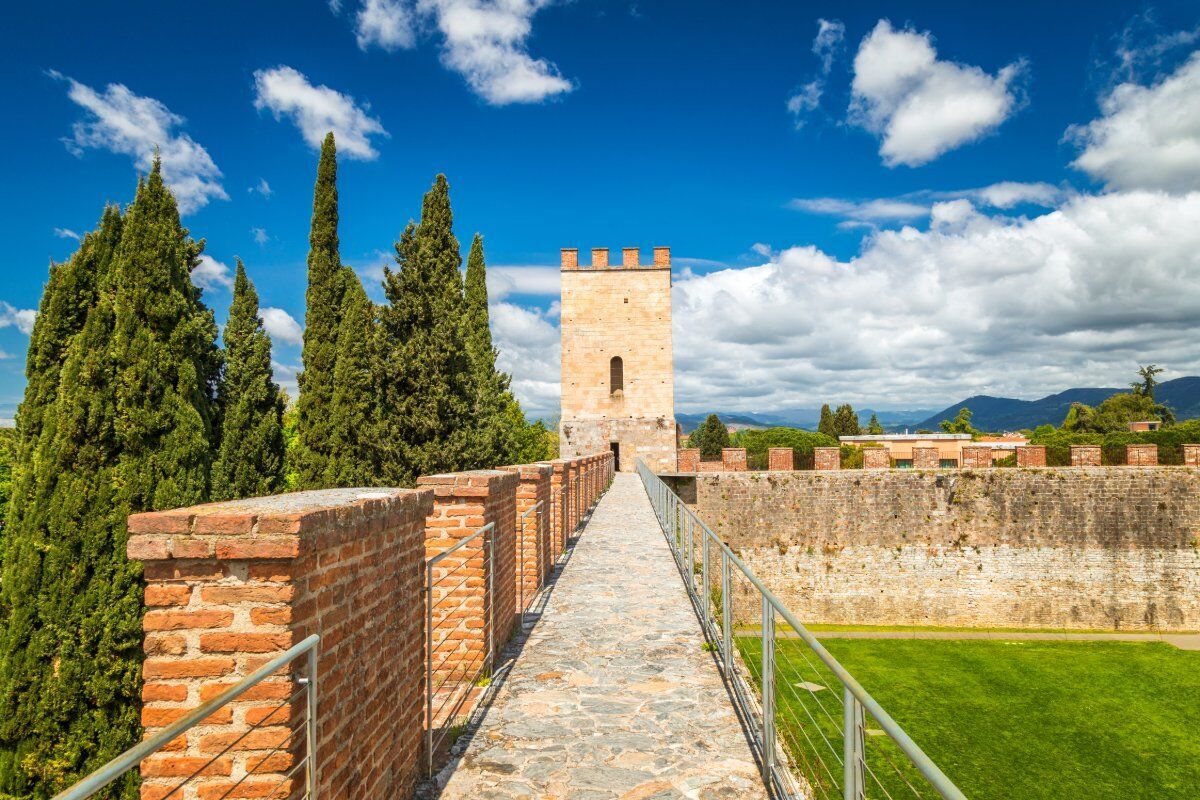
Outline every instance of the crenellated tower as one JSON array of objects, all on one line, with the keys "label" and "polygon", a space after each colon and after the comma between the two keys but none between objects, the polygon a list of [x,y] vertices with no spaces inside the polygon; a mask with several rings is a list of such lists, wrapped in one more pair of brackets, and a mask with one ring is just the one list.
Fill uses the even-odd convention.
[{"label": "crenellated tower", "polygon": [[655,471],[675,470],[676,430],[673,407],[673,369],[670,248],[655,247],[651,264],[641,264],[639,248],[622,248],[621,265],[610,265],[608,248],[593,248],[590,266],[580,266],[577,248],[564,248],[561,252],[561,324],[562,350],[560,450],[564,457],[610,450],[616,454],[621,471],[632,471],[640,457]]}]

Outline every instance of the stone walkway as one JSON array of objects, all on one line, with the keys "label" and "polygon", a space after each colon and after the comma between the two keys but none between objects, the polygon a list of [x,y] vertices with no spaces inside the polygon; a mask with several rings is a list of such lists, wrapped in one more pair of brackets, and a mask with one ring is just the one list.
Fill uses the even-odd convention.
[{"label": "stone walkway", "polygon": [[540,798],[586,800],[747,799],[768,797],[714,660],[702,650],[703,636],[668,548],[637,475],[622,472],[596,508],[550,596],[549,603],[458,763],[449,767],[442,800]]}]

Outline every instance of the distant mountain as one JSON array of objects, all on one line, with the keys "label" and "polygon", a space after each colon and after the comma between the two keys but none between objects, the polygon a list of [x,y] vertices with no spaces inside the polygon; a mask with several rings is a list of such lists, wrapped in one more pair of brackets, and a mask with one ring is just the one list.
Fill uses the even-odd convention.
[{"label": "distant mountain", "polygon": [[[913,428],[937,430],[941,421],[954,418],[963,407],[969,408],[973,414],[972,423],[977,429],[989,431],[1002,431],[1036,427],[1045,424],[1060,425],[1073,402],[1095,406],[1114,393],[1128,390],[1124,388],[1074,388],[1033,401],[979,395],[968,398],[922,420]],[[1156,390],[1156,399],[1171,408],[1179,420],[1200,417],[1200,377],[1183,377],[1161,383]]]}]

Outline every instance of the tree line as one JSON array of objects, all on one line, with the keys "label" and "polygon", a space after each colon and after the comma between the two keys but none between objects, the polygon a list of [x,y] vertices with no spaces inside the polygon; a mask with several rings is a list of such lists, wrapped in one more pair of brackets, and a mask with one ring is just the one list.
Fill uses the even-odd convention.
[{"label": "tree line", "polygon": [[[482,237],[472,240],[464,280],[446,178],[440,174],[424,197],[420,220],[408,223],[395,245],[395,266],[384,271],[385,304],[372,304],[355,272],[340,261],[336,145],[331,132],[320,150],[310,232],[303,359],[297,405],[285,416],[285,399],[271,372],[271,340],[262,323],[257,292],[238,259],[228,320],[222,334],[191,277],[206,244],[183,227],[157,158],[126,210],[110,204],[67,262],[52,264],[30,340],[25,394],[17,414],[6,524],[0,532],[0,798],[49,798],[140,740],[142,566],[125,558],[128,514],[299,489],[412,484],[418,475],[551,458],[545,426],[527,424],[491,341]],[[136,775],[127,775],[110,796],[137,797]]]}]

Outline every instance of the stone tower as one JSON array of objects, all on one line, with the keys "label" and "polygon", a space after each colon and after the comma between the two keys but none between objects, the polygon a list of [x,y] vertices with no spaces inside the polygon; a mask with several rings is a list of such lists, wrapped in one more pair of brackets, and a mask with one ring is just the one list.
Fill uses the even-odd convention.
[{"label": "stone tower", "polygon": [[676,464],[676,427],[673,409],[673,360],[671,314],[671,271],[669,247],[655,247],[652,264],[641,265],[639,248],[623,248],[621,266],[610,266],[608,248],[593,249],[591,267],[580,267],[577,248],[561,250],[561,326],[562,348],[560,449],[563,457],[609,450],[615,452],[620,471],[633,471],[639,458],[656,471],[674,471]]}]

